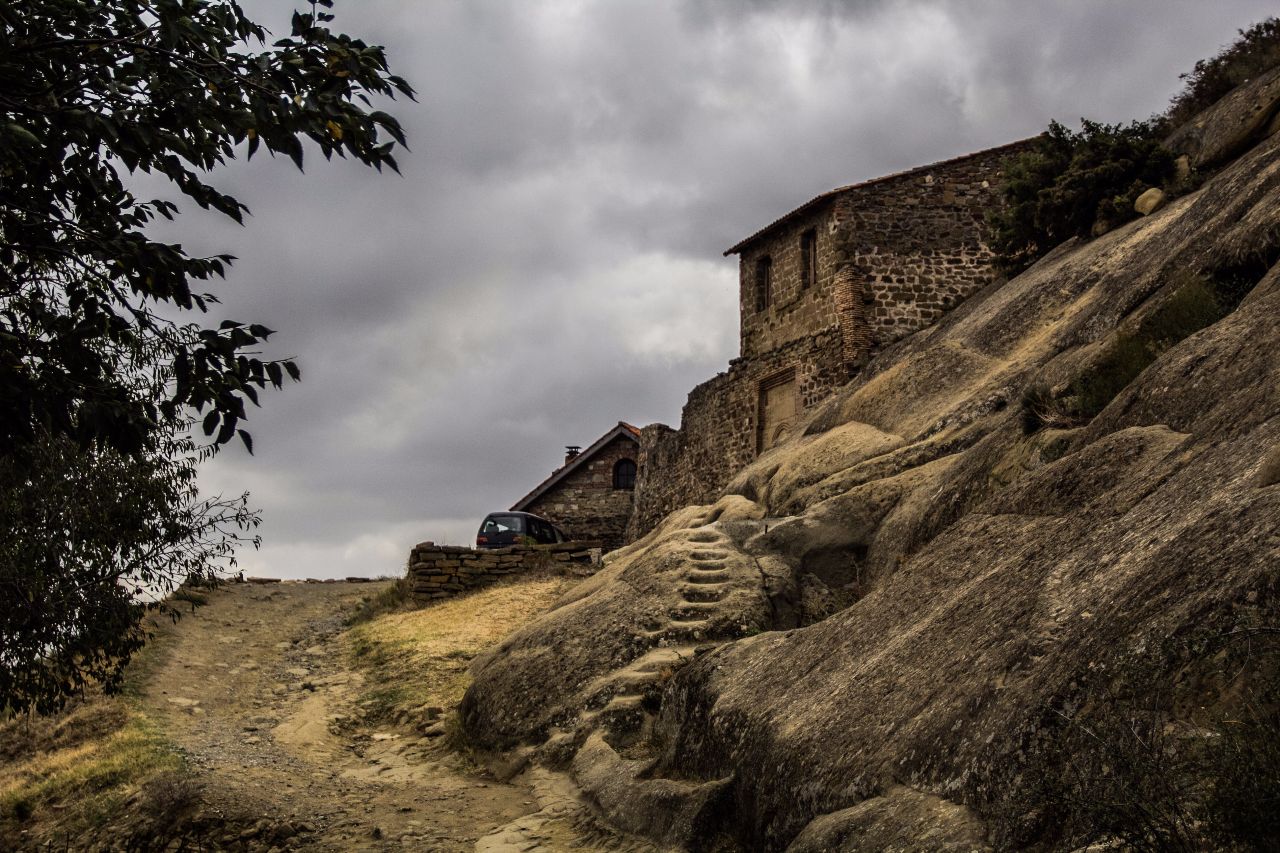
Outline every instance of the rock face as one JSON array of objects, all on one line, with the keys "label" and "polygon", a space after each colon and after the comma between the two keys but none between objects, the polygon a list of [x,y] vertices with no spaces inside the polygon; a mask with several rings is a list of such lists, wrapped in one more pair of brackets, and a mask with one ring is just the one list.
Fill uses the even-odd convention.
[{"label": "rock face", "polygon": [[1221,163],[1242,152],[1260,137],[1274,133],[1277,128],[1276,121],[1280,113],[1280,67],[1260,76],[1230,93],[1195,119],[1173,133],[1166,141],[1165,145],[1179,154],[1188,155],[1191,165],[1200,168]]},{"label": "rock face", "polygon": [[[1280,542],[1280,145],[1274,135],[1257,144],[1190,195],[1087,244],[1067,244],[1015,279],[992,285],[941,321],[886,350],[782,444],[739,473],[716,505],[679,510],[646,538],[606,559],[606,567],[543,618],[477,665],[462,711],[465,729],[481,746],[534,746],[541,760],[568,766],[608,819],[676,848],[769,850],[974,849],[1011,840],[1005,827],[1019,791],[1060,766],[1052,709],[1082,707],[1090,685],[1131,656],[1169,639],[1274,611]],[[1249,292],[1224,318],[1168,347],[1093,418],[1071,429],[1025,433],[1021,400],[1029,387],[1062,390],[1099,369],[1116,342],[1140,329],[1180,296],[1191,273],[1211,277],[1224,269]],[[1047,818],[1021,815],[1025,843],[1045,837]]]}]

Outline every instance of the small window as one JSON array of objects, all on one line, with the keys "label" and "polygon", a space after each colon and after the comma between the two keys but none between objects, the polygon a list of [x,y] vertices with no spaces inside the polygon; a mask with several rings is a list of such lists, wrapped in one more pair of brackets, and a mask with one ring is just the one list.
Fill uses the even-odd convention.
[{"label": "small window", "polygon": [[618,490],[634,490],[637,470],[636,463],[630,459],[621,459],[615,465],[613,471],[613,489]]},{"label": "small window", "polygon": [[773,303],[772,260],[771,256],[765,255],[756,261],[756,294],[757,310],[762,311],[770,307]]},{"label": "small window", "polygon": [[802,233],[800,246],[801,256],[801,287],[806,289],[816,284],[817,276],[817,229],[809,229]]}]

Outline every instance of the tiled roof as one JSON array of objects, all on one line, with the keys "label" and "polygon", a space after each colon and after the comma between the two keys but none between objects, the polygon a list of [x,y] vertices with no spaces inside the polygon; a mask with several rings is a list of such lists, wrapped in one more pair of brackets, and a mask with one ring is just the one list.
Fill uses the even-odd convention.
[{"label": "tiled roof", "polygon": [[570,461],[555,471],[546,479],[512,506],[511,511],[524,511],[526,507],[583,464],[602,449],[614,439],[621,436],[638,443],[640,436],[640,429],[628,423],[620,422]]},{"label": "tiled roof", "polygon": [[958,156],[833,189],[819,195],[760,229],[724,252],[724,256],[740,253],[742,249],[772,230],[808,212],[821,203],[847,192],[922,173],[977,157],[1025,146],[1036,136],[980,151]]}]

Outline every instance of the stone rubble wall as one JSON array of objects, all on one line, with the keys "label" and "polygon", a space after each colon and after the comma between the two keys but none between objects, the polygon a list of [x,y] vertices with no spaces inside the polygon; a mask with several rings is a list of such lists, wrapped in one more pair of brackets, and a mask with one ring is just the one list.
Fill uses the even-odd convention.
[{"label": "stone rubble wall", "polygon": [[[799,218],[775,234],[767,235],[740,256],[740,356],[751,358],[811,335],[836,320],[832,312],[835,278],[842,257],[840,249],[841,237],[834,230],[838,223],[834,216],[834,199]],[[816,281],[807,283],[802,276],[801,234],[813,230],[817,238],[817,256]],[[758,302],[757,262],[766,255],[772,259],[772,302],[767,308],[759,309]]]},{"label": "stone rubble wall", "polygon": [[865,324],[865,331],[849,330],[849,336],[864,337],[870,353],[845,354],[850,363],[932,323],[993,280],[993,252],[985,242],[988,213],[1000,207],[1004,165],[1031,142],[1024,141],[872,182],[841,195],[833,206],[832,226],[838,233],[842,269],[850,269],[848,289],[864,302],[859,322]]},{"label": "stone rubble wall", "polygon": [[632,511],[633,489],[613,489],[614,468],[619,460],[628,459],[639,463],[637,441],[625,436],[619,436],[545,493],[520,509],[543,517],[559,525],[568,536],[591,541],[600,540],[607,551],[624,545],[626,527]]},{"label": "stone rubble wall", "polygon": [[494,549],[474,549],[457,546],[438,546],[431,542],[420,543],[411,550],[408,562],[408,575],[415,601],[422,603],[451,597],[510,575],[517,574],[536,568],[558,565],[575,565],[594,569],[600,565],[601,543],[589,541],[543,545],[516,546]]},{"label": "stone rubble wall", "polygon": [[[656,424],[642,431],[639,472],[633,512],[626,528],[629,542],[645,534],[668,513],[687,505],[713,502],[735,472],[756,458],[760,445],[760,402],[763,384],[783,371],[795,370],[797,411],[801,418],[851,377],[880,349],[934,322],[993,280],[992,252],[985,242],[987,214],[1001,203],[1001,182],[1006,161],[1032,143],[1023,141],[869,181],[830,194],[793,219],[776,224],[743,247],[740,257],[741,356],[726,371],[691,391],[678,430]],[[771,301],[761,308],[756,264],[767,255],[772,263]],[[816,274],[810,282],[803,277],[803,234],[816,233]]]},{"label": "stone rubble wall", "polygon": [[688,505],[713,502],[734,474],[756,457],[758,446],[759,397],[761,384],[785,369],[794,369],[799,413],[801,418],[849,379],[842,360],[842,339],[839,327],[833,326],[750,359],[734,359],[729,370],[698,386],[689,394],[678,431],[657,423],[641,430],[639,469],[633,510],[627,528],[628,542],[641,537],[670,512]]}]

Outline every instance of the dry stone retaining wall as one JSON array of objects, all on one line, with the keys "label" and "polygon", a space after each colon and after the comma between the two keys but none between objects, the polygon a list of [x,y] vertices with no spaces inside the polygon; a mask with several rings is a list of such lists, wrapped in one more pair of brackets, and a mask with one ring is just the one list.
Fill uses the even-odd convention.
[{"label": "dry stone retaining wall", "polygon": [[600,564],[601,543],[588,541],[543,545],[514,546],[506,548],[479,550],[457,546],[438,546],[431,542],[420,543],[411,550],[408,565],[408,574],[414,599],[421,603],[450,597],[510,575],[549,565],[572,564],[594,567]]}]

